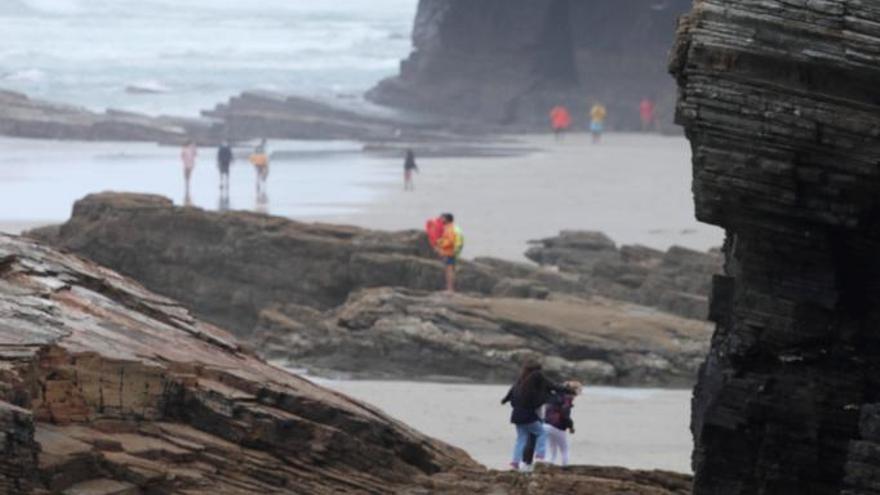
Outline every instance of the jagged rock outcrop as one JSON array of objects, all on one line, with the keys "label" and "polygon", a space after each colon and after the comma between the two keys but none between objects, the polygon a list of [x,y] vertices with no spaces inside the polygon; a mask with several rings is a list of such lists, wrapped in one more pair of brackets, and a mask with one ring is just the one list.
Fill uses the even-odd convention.
[{"label": "jagged rock outcrop", "polygon": [[700,252],[675,245],[665,252],[640,245],[625,245],[618,248],[612,240],[602,233],[585,231],[563,231],[558,236],[531,242],[533,246],[525,253],[528,258],[542,265],[557,267],[563,272],[575,274],[582,289],[611,298],[623,300],[658,308],[684,317],[704,320],[708,315],[708,299],[713,275],[720,273],[722,268],[722,257],[719,251]]},{"label": "jagged rock outcrop", "polygon": [[29,138],[116,141],[144,141],[168,143],[181,143],[189,137],[205,137],[209,132],[210,124],[203,122],[179,118],[161,117],[156,118],[124,111],[108,110],[104,113],[95,113],[84,108],[32,99],[22,94],[10,91],[0,90],[0,135]]},{"label": "jagged rock outcrop", "polygon": [[573,490],[602,494],[684,495],[691,480],[687,476],[659,471],[646,472],[612,468],[539,469],[528,480],[519,474],[486,471],[460,450],[421,435],[371,407],[276,368],[242,350],[229,333],[198,320],[176,302],[147,291],[138,284],[92,262],[49,249],[26,239],[0,235],[0,439],[0,493],[12,495],[47,494],[94,495],[154,493],[173,494],[424,494],[491,493],[500,495],[555,494]]},{"label": "jagged rock outcrop", "polygon": [[298,367],[370,378],[453,379],[500,383],[515,380],[521,362],[530,357],[541,360],[548,371],[559,378],[578,379],[591,384],[690,386],[708,347],[709,325],[654,312],[641,307],[598,298],[584,299],[532,300],[429,293],[380,287],[354,293],[345,305],[323,314],[297,305],[283,305],[263,310],[253,345],[270,358],[288,360]]},{"label": "jagged rock outcrop", "polygon": [[[424,377],[446,376],[472,380],[506,381],[512,377],[518,362],[510,358],[534,352],[547,355],[558,370],[603,383],[684,385],[692,383],[696,363],[707,347],[708,324],[674,317],[649,308],[610,302],[599,303],[572,277],[516,263],[487,259],[461,263],[459,287],[476,297],[448,299],[423,293],[440,289],[443,283],[442,265],[429,249],[423,233],[416,231],[389,233],[342,226],[298,223],[287,219],[244,212],[219,213],[173,206],[169,200],[157,196],[105,193],[78,200],[68,223],[29,234],[90,258],[142,281],[148,288],[191,305],[201,317],[230,329],[269,356],[290,359],[294,364],[367,376]],[[557,310],[578,314],[577,321],[549,318]],[[547,323],[530,319],[527,315],[536,310],[547,315]],[[413,359],[430,347],[434,349],[434,360]],[[473,324],[483,329],[483,335],[465,344],[474,334]],[[358,290],[381,287],[401,287],[391,292]],[[358,357],[358,353],[368,348],[374,352]],[[340,316],[357,312],[357,319]],[[577,302],[563,302],[569,296]]]},{"label": "jagged rock outcrop", "polygon": [[808,493],[813,494],[876,494],[880,477],[880,417],[878,411],[880,358],[877,326],[880,304],[880,214],[877,199],[880,188],[880,103],[877,98],[880,71],[880,4],[862,0],[791,2],[787,1],[699,0],[681,24],[670,66],[679,83],[678,121],[683,124],[693,147],[694,194],[698,219],[727,229],[725,274],[715,279],[711,314],[717,326],[709,356],[702,371],[693,402],[695,493],[701,495]]},{"label": "jagged rock outcrop", "polygon": [[31,488],[57,493],[136,493],[146,490],[156,493],[333,493],[352,491],[389,492],[392,486],[411,485],[416,478],[457,467],[476,467],[463,452],[429,439],[384,416],[381,412],[269,365],[242,350],[228,333],[194,318],[183,307],[95,264],[4,234],[0,238],[0,424],[5,436],[0,456],[0,487],[11,487],[3,493],[29,493]]},{"label": "jagged rock outcrop", "polygon": [[413,32],[414,51],[401,65],[400,74],[379,84],[367,96],[380,103],[471,121],[545,129],[549,109],[560,102],[568,105],[581,126],[593,99],[604,102],[609,108],[611,126],[632,130],[638,127],[638,103],[646,96],[658,101],[666,120],[670,120],[675,90],[664,72],[664,64],[672,38],[676,17],[688,9],[691,0],[655,0],[645,1],[595,0],[589,1],[559,0],[420,0]]}]

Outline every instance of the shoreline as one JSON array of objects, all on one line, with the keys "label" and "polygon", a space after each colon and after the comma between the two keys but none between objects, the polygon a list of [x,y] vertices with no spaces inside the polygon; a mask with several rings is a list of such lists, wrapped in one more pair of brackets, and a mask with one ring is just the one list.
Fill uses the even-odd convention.
[{"label": "shoreline", "polygon": [[[576,400],[573,411],[576,433],[570,436],[571,465],[619,466],[632,469],[657,469],[689,474],[692,444],[689,428],[691,390],[674,390],[649,388],[587,387]],[[392,417],[428,435],[463,449],[476,460],[490,469],[506,469],[514,437],[513,429],[509,422],[510,407],[498,404],[509,385],[448,384],[400,381],[366,381],[326,380],[306,375],[309,380],[350,396],[379,408]],[[438,411],[442,411],[442,421],[437,421]]]}]

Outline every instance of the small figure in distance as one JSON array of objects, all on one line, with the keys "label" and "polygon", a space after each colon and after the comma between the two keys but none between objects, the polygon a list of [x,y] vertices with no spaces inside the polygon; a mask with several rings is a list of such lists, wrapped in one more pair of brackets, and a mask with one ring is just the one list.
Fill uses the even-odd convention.
[{"label": "small figure in distance", "polygon": [[590,130],[592,135],[592,142],[597,145],[601,140],[604,130],[605,122],[607,115],[607,111],[604,105],[598,102],[593,105],[590,112],[591,120]]},{"label": "small figure in distance", "polygon": [[565,106],[557,105],[550,111],[550,121],[552,130],[557,141],[564,139],[564,134],[569,128],[572,122],[570,113]]},{"label": "small figure in distance", "polygon": [[645,97],[640,101],[639,110],[642,129],[643,132],[653,131],[657,131],[656,108],[655,104],[649,97]]},{"label": "small figure in distance", "polygon": [[267,141],[264,137],[256,147],[250,157],[250,161],[255,168],[256,176],[256,192],[258,200],[258,204],[262,202],[262,198],[266,193],[266,183],[269,172],[269,156],[267,150]]},{"label": "small figure in distance", "polygon": [[192,140],[188,140],[184,145],[180,154],[183,167],[185,182],[185,198],[184,202],[186,206],[190,206],[192,204],[190,191],[190,184],[191,176],[196,164],[197,153],[198,153],[196,145]]},{"label": "small figure in distance", "polygon": [[439,218],[443,228],[442,233],[437,239],[434,248],[437,253],[443,262],[445,269],[446,292],[450,293],[455,292],[455,281],[457,260],[464,246],[464,237],[462,231],[454,222],[454,216],[450,213],[443,213]]},{"label": "small figure in distance", "polygon": [[414,153],[411,149],[407,149],[404,164],[404,190],[414,190],[413,173],[420,171],[416,163]]},{"label": "small figure in distance", "polygon": [[217,164],[220,175],[220,185],[221,195],[228,196],[229,190],[229,178],[230,166],[234,158],[229,140],[228,139],[223,141],[217,152]]}]

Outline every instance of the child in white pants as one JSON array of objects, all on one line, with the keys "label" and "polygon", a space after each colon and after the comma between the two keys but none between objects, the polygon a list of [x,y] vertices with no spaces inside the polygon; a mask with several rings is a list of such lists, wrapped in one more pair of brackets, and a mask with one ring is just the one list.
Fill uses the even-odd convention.
[{"label": "child in white pants", "polygon": [[562,456],[559,464],[566,467],[569,463],[569,448],[566,430],[574,434],[574,426],[571,416],[574,397],[580,393],[582,386],[579,382],[566,382],[563,386],[573,392],[558,394],[547,404],[545,411],[545,422],[544,427],[547,434],[547,448],[550,454],[550,462],[556,464],[558,455]]}]

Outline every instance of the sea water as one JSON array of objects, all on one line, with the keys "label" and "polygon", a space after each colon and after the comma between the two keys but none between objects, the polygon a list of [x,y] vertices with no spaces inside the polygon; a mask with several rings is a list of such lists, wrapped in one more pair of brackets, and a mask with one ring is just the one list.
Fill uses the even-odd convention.
[{"label": "sea water", "polygon": [[244,90],[260,89],[320,98],[355,99],[379,80],[396,73],[399,62],[411,50],[410,33],[418,0],[176,0],[1,0],[0,5],[0,88],[21,91],[33,96],[102,110],[108,107],[147,113],[193,116]]},{"label": "sea water", "polygon": [[[575,434],[569,436],[572,464],[621,466],[633,469],[662,469],[691,473],[690,458],[692,442],[689,426],[691,392],[686,390],[598,387],[586,387],[582,395],[576,398],[572,416],[575,426]],[[429,435],[463,449],[475,459],[490,468],[505,469],[510,461],[515,436],[514,427],[509,423],[510,405],[500,405],[500,399],[507,393],[508,386],[390,381],[338,381],[311,378],[319,383],[379,407],[391,416]]]}]

